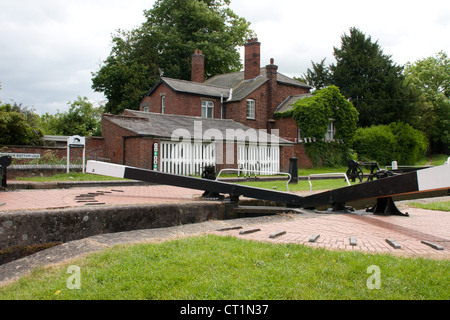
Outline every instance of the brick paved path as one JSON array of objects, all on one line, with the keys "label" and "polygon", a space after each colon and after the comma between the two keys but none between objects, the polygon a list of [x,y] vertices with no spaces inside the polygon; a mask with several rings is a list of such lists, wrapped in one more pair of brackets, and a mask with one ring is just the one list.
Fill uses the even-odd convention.
[{"label": "brick paved path", "polygon": [[63,208],[76,207],[90,205],[103,205],[142,204],[192,201],[194,197],[200,196],[203,192],[189,189],[167,186],[137,186],[115,187],[98,187],[62,189],[34,190],[24,190],[5,192],[0,192],[0,203],[6,203],[0,207],[0,212],[5,211],[33,210]]},{"label": "brick paved path", "polygon": [[[378,252],[410,256],[420,256],[450,259],[450,213],[409,208],[399,208],[403,211],[409,211],[410,217],[343,214],[304,214],[292,215],[291,219],[251,227],[261,229],[257,232],[243,235],[237,230],[215,232],[215,234],[236,236],[241,238],[278,243],[296,243],[314,247],[331,249],[360,251],[377,253]],[[190,189],[159,185],[157,186],[139,186],[84,188],[40,190],[26,190],[6,192],[0,192],[0,205],[0,212],[7,212],[12,214],[19,210],[32,210],[101,205],[148,204],[192,201],[200,196],[203,192]],[[440,245],[444,250],[437,250],[420,242],[427,241]],[[402,247],[397,250],[385,241],[390,238]],[[268,237],[279,230],[286,233],[276,238]],[[320,235],[315,242],[308,241],[315,234]],[[357,243],[350,243],[350,237]]]},{"label": "brick paved path", "polygon": [[[278,243],[295,243],[317,248],[323,248],[335,250],[345,250],[375,253],[387,253],[405,256],[415,256],[450,259],[450,213],[418,209],[408,208],[409,217],[344,214],[316,214],[308,218],[302,218],[302,215],[297,215],[289,222],[272,223],[235,230],[217,231],[213,234],[234,236],[239,238]],[[440,246],[445,250],[437,250],[421,242],[428,241]],[[397,250],[385,240],[390,239],[402,247]],[[261,231],[245,234],[240,232],[259,229]],[[280,232],[285,233],[275,238],[269,237]],[[313,243],[309,240],[316,235],[320,235]]]}]

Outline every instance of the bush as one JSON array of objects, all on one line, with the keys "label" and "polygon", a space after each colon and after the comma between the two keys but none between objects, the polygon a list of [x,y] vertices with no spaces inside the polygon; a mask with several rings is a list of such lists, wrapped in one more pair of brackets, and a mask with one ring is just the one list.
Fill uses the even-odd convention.
[{"label": "bush", "polygon": [[425,157],[428,146],[426,135],[421,132],[415,129],[408,124],[398,123],[391,123],[389,127],[394,135],[395,135],[397,140],[396,148],[397,162],[403,164],[407,165],[414,164],[421,160]]},{"label": "bush", "polygon": [[[306,153],[310,158],[314,166],[338,166],[347,164],[350,156],[350,149],[357,126],[358,118],[358,113],[354,106],[342,95],[336,86],[329,86],[329,87],[316,91],[313,96],[298,100],[292,109],[283,113],[276,113],[275,118],[293,118],[301,130],[302,137],[305,138],[305,149]],[[325,136],[331,119],[333,119],[336,130],[333,141],[325,141]]]},{"label": "bush", "polygon": [[426,138],[424,134],[407,124],[399,123],[392,123],[389,125],[380,125],[367,128],[359,128],[355,135],[353,148],[357,152],[359,160],[368,161],[375,161],[383,165],[389,164],[394,160],[403,165],[410,165],[414,164],[425,157],[427,148],[428,147]]}]

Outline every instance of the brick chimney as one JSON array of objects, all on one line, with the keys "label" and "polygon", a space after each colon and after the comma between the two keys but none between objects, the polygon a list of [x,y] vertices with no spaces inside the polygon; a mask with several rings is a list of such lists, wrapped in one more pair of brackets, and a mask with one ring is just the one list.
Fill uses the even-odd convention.
[{"label": "brick chimney", "polygon": [[266,66],[266,71],[268,80],[269,79],[268,83],[267,106],[268,104],[267,113],[267,118],[269,122],[274,122],[274,115],[277,106],[281,103],[280,99],[281,98],[277,96],[278,88],[277,76],[278,72],[278,66],[274,64],[274,60],[272,57],[270,60],[270,64]]},{"label": "brick chimney", "polygon": [[244,79],[246,80],[253,79],[260,75],[260,49],[261,43],[256,40],[258,39],[254,38],[249,40],[245,45],[245,60]]},{"label": "brick chimney", "polygon": [[195,50],[191,57],[192,58],[191,63],[191,81],[201,83],[205,82],[204,81],[204,66],[205,56],[203,55],[201,50]]}]

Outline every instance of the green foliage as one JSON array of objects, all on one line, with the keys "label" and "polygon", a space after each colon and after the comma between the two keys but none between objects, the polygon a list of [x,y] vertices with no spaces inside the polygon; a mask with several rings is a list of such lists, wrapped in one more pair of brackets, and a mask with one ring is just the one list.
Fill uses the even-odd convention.
[{"label": "green foliage", "polygon": [[376,126],[372,126],[367,128],[360,128],[356,131],[353,148],[357,152],[359,160],[367,160],[376,161],[381,164],[388,164],[395,160],[396,160],[395,151],[395,147],[396,143],[394,134],[389,129],[388,125],[380,125]]},{"label": "green foliage", "polygon": [[[0,299],[41,300],[231,300],[336,300],[340,299],[371,300],[408,299],[413,300],[435,299],[449,300],[448,281],[449,260],[439,260],[415,258],[403,258],[385,254],[366,254],[356,251],[348,252],[312,248],[296,244],[278,244],[248,240],[230,236],[207,235],[195,237],[186,237],[165,242],[114,247],[52,268],[37,268],[29,275],[7,286],[0,288]],[[367,285],[369,280],[368,267],[377,265],[382,271],[381,290],[370,290]],[[80,266],[81,290],[68,289],[68,265]]]},{"label": "green foliage", "polygon": [[335,86],[331,86],[316,92],[314,98],[317,99],[327,106],[328,110],[326,114],[321,116],[327,116],[331,115],[337,129],[335,137],[337,139],[342,139],[347,146],[351,146],[353,137],[357,129],[358,117],[358,113],[354,106],[341,94],[339,88]]},{"label": "green foliage", "polygon": [[302,132],[302,137],[313,137],[317,139],[320,139],[325,136],[330,118],[332,118],[332,111],[330,106],[324,103],[323,99],[318,99],[315,97],[308,98],[302,99],[296,102],[293,109],[293,116]]},{"label": "green foliage", "polygon": [[157,0],[151,10],[145,11],[146,21],[139,27],[131,31],[118,31],[113,40],[113,48],[110,55],[105,61],[98,72],[93,73],[93,89],[98,92],[103,92],[108,100],[105,111],[117,114],[126,109],[137,109],[141,100],[145,94],[158,80],[161,73],[167,77],[189,80],[191,55],[197,49],[202,50],[206,57],[205,62],[205,76],[210,77],[216,75],[240,70],[242,66],[239,53],[236,47],[243,45],[248,38],[254,37],[254,33],[249,28],[250,23],[238,16],[230,9],[228,0]]},{"label": "green foliage", "polygon": [[[340,165],[346,163],[351,157],[349,149],[352,144],[354,135],[357,129],[358,113],[351,103],[347,101],[336,86],[330,86],[326,88],[316,91],[313,97],[305,98],[297,101],[292,109],[286,112],[276,114],[276,118],[282,118],[291,117],[295,119],[301,131],[305,144],[305,150],[315,166],[319,165],[334,166]],[[332,119],[336,128],[335,141],[324,141],[330,119]],[[314,143],[305,143],[310,140]]]},{"label": "green foliage", "polygon": [[311,86],[315,89],[319,90],[324,88],[332,83],[332,78],[331,80],[332,75],[329,67],[325,66],[325,62],[326,58],[325,58],[319,63],[315,63],[311,61],[313,69],[312,70],[308,68],[307,72],[297,79],[298,80]]},{"label": "green foliage", "polygon": [[395,152],[398,159],[395,159],[398,163],[407,165],[416,163],[425,157],[428,146],[426,136],[421,132],[415,129],[408,124],[398,123],[391,123],[389,126],[390,131],[393,133],[396,138],[396,148]]},{"label": "green foliage", "polygon": [[359,111],[359,126],[367,126],[381,124],[388,124],[394,121],[401,121],[409,123],[417,114],[411,91],[405,86],[402,72],[403,68],[395,64],[389,55],[384,54],[379,44],[356,28],[350,28],[349,35],[344,34],[341,38],[341,48],[334,48],[334,53],[337,63],[330,65],[329,70],[322,64],[313,64],[312,79],[324,79],[339,87],[343,95],[351,100],[354,106]]},{"label": "green foliage", "polygon": [[432,150],[439,152],[448,151],[450,147],[450,60],[445,52],[441,51],[434,56],[419,60],[412,64],[407,62],[405,69],[406,79],[411,87],[415,88],[420,95],[418,98],[418,104],[420,112],[420,117],[416,123],[416,127],[426,133],[430,139]]},{"label": "green foliage", "polygon": [[355,134],[354,149],[357,153],[360,160],[368,160],[375,161],[383,165],[389,164],[393,161],[397,161],[401,165],[411,165],[424,158],[428,147],[425,135],[421,132],[411,127],[410,125],[401,123],[392,123],[389,125],[372,126],[368,128],[359,128]]},{"label": "green foliage", "polygon": [[450,201],[439,201],[441,202],[422,203],[418,202],[408,203],[408,205],[419,208],[429,210],[434,210],[450,212]]},{"label": "green foliage", "polygon": [[63,113],[59,112],[57,114],[53,115],[47,113],[42,116],[43,127],[46,134],[53,135],[63,135],[97,136],[101,136],[101,116],[103,108],[99,107],[95,108],[91,102],[90,103],[86,97],[78,97],[78,99],[72,103],[68,102],[70,106],[68,111]]},{"label": "green foliage", "polygon": [[9,145],[42,145],[43,132],[40,128],[40,119],[39,115],[35,114],[33,110],[26,107],[25,108],[14,102],[13,104],[8,104],[0,105],[0,144]]}]

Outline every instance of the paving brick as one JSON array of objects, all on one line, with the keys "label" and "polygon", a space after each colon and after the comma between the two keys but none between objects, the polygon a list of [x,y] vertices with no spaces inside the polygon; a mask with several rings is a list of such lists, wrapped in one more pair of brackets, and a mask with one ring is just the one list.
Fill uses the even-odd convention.
[{"label": "paving brick", "polygon": [[[344,214],[313,214],[309,215],[297,214],[292,215],[290,219],[279,220],[275,219],[269,223],[258,225],[252,225],[251,228],[262,229],[259,232],[243,235],[247,239],[252,239],[256,241],[270,241],[270,243],[293,243],[314,248],[323,248],[335,250],[348,250],[378,253],[393,253],[397,255],[434,257],[442,259],[450,259],[450,214],[446,212],[433,211],[413,208],[407,208],[410,217]],[[97,205],[115,205],[161,203],[168,203],[175,202],[179,203],[197,201],[203,192],[189,189],[167,186],[127,186],[119,187],[115,186],[110,188],[83,188],[40,190],[27,190],[0,192],[0,203],[6,203],[0,207],[0,213],[14,214],[14,211],[27,210],[78,207],[85,206],[86,202],[77,202],[92,200]],[[240,232],[236,229],[224,231],[215,231],[211,234],[238,236]],[[387,238],[393,239],[402,246],[401,250],[392,248],[386,241]],[[281,230],[287,232],[281,236],[270,240],[269,236]],[[444,250],[439,250],[420,242],[427,241],[440,246]],[[309,242],[310,238],[316,234],[321,236],[314,242]],[[357,239],[356,245],[351,245],[350,237]],[[230,227],[238,226],[231,222]],[[81,195],[90,195],[82,199]]]}]

